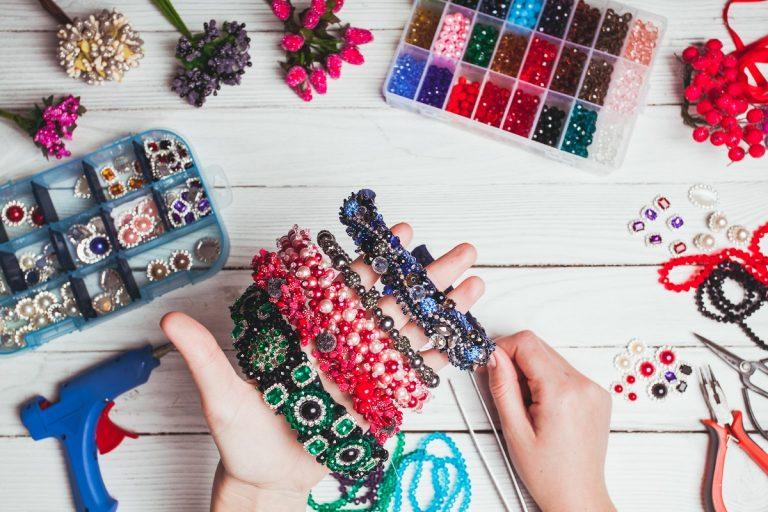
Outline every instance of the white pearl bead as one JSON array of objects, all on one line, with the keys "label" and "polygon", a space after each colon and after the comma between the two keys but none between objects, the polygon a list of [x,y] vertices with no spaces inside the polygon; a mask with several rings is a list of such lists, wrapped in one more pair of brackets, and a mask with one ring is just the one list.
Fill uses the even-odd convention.
[{"label": "white pearl bead", "polygon": [[323,299],[319,304],[319,309],[321,313],[328,314],[332,312],[333,310],[333,304],[330,300],[326,299]]},{"label": "white pearl bead", "polygon": [[371,353],[376,354],[380,353],[383,350],[384,346],[380,341],[376,340],[375,340],[370,343],[369,347]]},{"label": "white pearl bead", "polygon": [[385,368],[383,363],[379,362],[378,362],[373,365],[372,377],[377,377],[384,374],[385,372]]},{"label": "white pearl bead", "polygon": [[395,395],[398,401],[403,402],[407,402],[409,398],[409,396],[408,392],[406,388],[401,386],[396,389]]},{"label": "white pearl bead", "polygon": [[359,334],[355,332],[352,332],[347,335],[346,340],[348,345],[352,347],[357,346],[360,342],[360,338]]},{"label": "white pearl bead", "polygon": [[343,314],[343,317],[345,321],[350,322],[354,321],[356,319],[357,315],[357,311],[354,310],[350,308],[351,309],[346,309]]}]

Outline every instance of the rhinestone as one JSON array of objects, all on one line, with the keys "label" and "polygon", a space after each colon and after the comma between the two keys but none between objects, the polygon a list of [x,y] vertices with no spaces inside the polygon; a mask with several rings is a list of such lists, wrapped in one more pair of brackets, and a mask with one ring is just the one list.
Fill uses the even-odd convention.
[{"label": "rhinestone", "polygon": [[372,268],[376,273],[380,275],[385,273],[388,268],[388,264],[387,259],[382,256],[378,256],[373,259],[372,264]]},{"label": "rhinestone", "polygon": [[330,352],[336,348],[337,342],[336,336],[327,331],[323,331],[316,336],[315,341],[316,346],[320,352],[325,353]]},{"label": "rhinestone", "polygon": [[221,253],[221,247],[218,239],[209,237],[200,239],[196,242],[194,250],[195,256],[196,258],[204,263],[211,264],[217,260]]}]

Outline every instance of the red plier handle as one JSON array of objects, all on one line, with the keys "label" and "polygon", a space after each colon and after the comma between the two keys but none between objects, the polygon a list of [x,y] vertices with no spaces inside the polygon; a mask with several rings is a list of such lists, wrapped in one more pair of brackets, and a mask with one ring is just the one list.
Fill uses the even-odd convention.
[{"label": "red plier handle", "polygon": [[731,424],[725,426],[712,419],[701,420],[703,424],[707,427],[710,438],[709,451],[707,459],[708,465],[705,477],[704,488],[706,508],[707,512],[727,512],[723,498],[722,490],[725,459],[729,438],[733,437],[748,456],[768,475],[768,454],[748,436],[743,427],[743,420],[741,411],[735,410],[732,414]]}]

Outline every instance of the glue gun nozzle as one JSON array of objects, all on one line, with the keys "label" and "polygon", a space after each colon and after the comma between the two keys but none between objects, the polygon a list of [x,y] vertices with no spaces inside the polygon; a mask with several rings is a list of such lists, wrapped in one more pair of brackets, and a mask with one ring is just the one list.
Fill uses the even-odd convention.
[{"label": "glue gun nozzle", "polygon": [[154,348],[152,352],[153,356],[157,359],[161,358],[173,350],[174,346],[170,343],[165,343],[167,344],[160,345]]}]

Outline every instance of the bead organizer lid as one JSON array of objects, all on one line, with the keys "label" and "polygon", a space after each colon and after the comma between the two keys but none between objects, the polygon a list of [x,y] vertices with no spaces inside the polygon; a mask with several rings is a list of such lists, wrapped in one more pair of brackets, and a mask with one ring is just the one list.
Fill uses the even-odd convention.
[{"label": "bead organizer lid", "polygon": [[214,190],[203,174],[189,144],[177,134],[166,130],[150,130],[134,136],[125,137],[84,156],[21,180],[0,186],[0,347],[0,356],[39,346],[56,337],[97,324],[121,312],[138,307],[169,291],[207,279],[222,268],[229,252],[228,237],[217,208],[217,192],[228,192],[228,187]]},{"label": "bead organizer lid", "polygon": [[392,106],[461,125],[501,140],[515,142],[533,151],[583,169],[604,174],[621,166],[633,129],[647,93],[651,69],[667,26],[665,18],[612,1],[600,0],[418,0],[414,6],[383,87],[384,98]]}]

